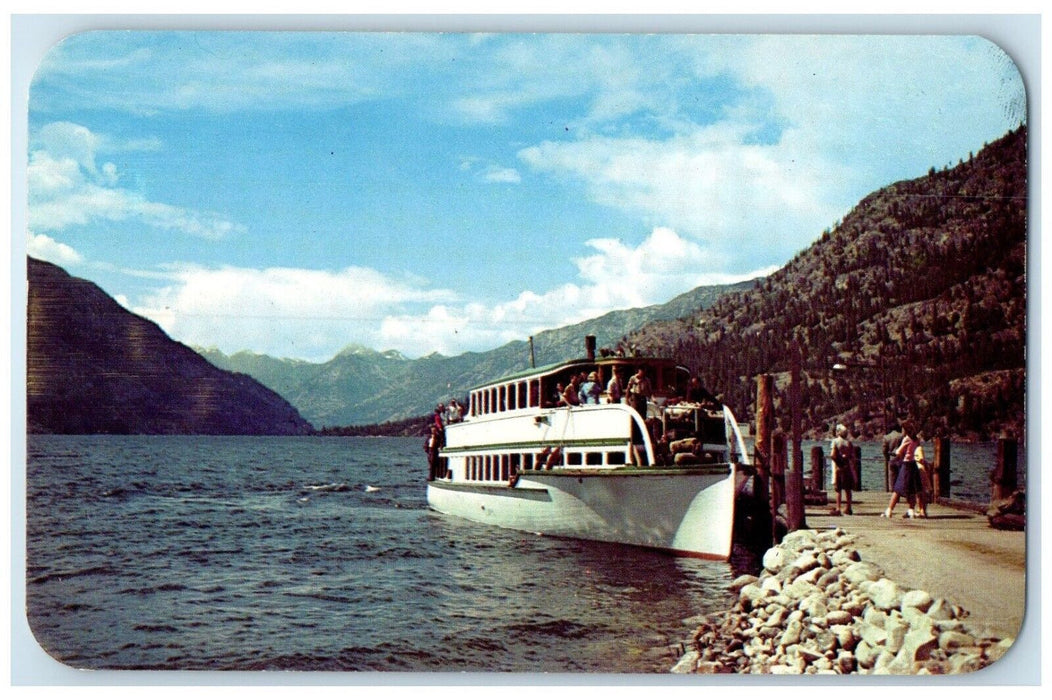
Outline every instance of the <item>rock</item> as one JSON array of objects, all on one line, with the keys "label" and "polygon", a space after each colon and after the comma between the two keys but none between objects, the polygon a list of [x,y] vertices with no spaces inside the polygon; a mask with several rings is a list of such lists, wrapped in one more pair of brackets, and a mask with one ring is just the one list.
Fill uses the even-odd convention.
[{"label": "rock", "polygon": [[944,620],[953,620],[956,616],[953,606],[943,599],[940,598],[933,601],[926,612],[926,615],[933,620],[937,621]]},{"label": "rock", "polygon": [[798,620],[791,620],[786,626],[785,630],[779,640],[779,646],[786,647],[799,642],[803,628],[802,623]]},{"label": "rock", "polygon": [[746,585],[755,583],[760,580],[757,576],[749,574],[744,574],[737,577],[729,586],[730,590],[736,592],[741,590]]},{"label": "rock", "polygon": [[856,586],[860,584],[864,581],[875,581],[883,577],[883,570],[879,567],[869,562],[865,562],[859,561],[848,566],[843,573],[843,577],[851,584]]},{"label": "rock", "polygon": [[859,642],[854,651],[856,662],[860,668],[869,669],[873,668],[881,650],[879,646],[872,645],[863,639]]},{"label": "rock", "polygon": [[885,643],[885,647],[892,653],[898,653],[903,646],[907,634],[911,628],[903,619],[901,616],[888,617],[884,627],[884,630],[887,636]]},{"label": "rock", "polygon": [[969,647],[975,645],[975,639],[970,635],[954,630],[948,630],[941,632],[938,636],[938,647],[943,650],[948,652],[952,652],[964,647]]},{"label": "rock", "polygon": [[901,603],[903,607],[910,607],[915,608],[923,612],[927,611],[931,607],[933,600],[930,594],[922,590],[913,590],[903,593]]},{"label": "rock", "polygon": [[771,573],[776,573],[784,567],[788,556],[786,551],[779,547],[774,547],[766,551],[763,557],[762,562],[764,569]]},{"label": "rock", "polygon": [[841,625],[832,625],[829,630],[836,636],[838,645],[842,650],[851,651],[855,649],[858,643],[859,637],[855,632],[854,627],[848,623]]},{"label": "rock", "polygon": [[826,624],[830,626],[839,625],[849,625],[853,619],[852,613],[842,610],[832,610],[826,616]]},{"label": "rock", "polygon": [[699,656],[698,652],[692,650],[686,652],[672,668],[671,673],[681,674],[692,673],[698,668]]},{"label": "rock", "polygon": [[886,631],[883,628],[867,622],[863,622],[857,626],[857,632],[862,641],[874,648],[883,648],[888,636]]},{"label": "rock", "polygon": [[896,583],[886,578],[881,578],[870,585],[867,592],[874,605],[883,610],[889,610],[899,607],[901,603],[901,593]]},{"label": "rock", "polygon": [[899,654],[911,662],[927,660],[931,656],[931,652],[938,647],[938,637],[934,634],[932,629],[917,628],[913,627],[906,633]]}]

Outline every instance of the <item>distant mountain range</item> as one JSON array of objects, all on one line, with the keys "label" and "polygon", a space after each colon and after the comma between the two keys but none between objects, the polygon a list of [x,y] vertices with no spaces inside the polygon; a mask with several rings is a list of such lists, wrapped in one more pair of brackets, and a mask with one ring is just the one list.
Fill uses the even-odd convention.
[{"label": "distant mountain range", "polygon": [[[351,345],[325,363],[312,363],[244,352],[227,355],[215,349],[195,348],[201,355],[220,368],[251,375],[289,401],[317,428],[401,421],[430,413],[437,403],[464,396],[469,388],[500,376],[530,367],[530,344],[524,338],[487,352],[473,352],[451,357],[434,354],[411,361],[395,351],[382,352]],[[583,356],[585,335],[595,335],[599,346],[612,348],[622,343],[626,334],[656,320],[674,319],[710,305],[724,294],[749,288],[752,281],[729,285],[699,287],[664,304],[636,309],[613,311],[595,319],[554,330],[543,331],[533,336],[534,358],[537,366]]]},{"label": "distant mountain range", "polygon": [[27,430],[32,433],[90,434],[240,434],[305,435],[313,429],[288,402],[249,376],[219,370],[186,346],[172,340],[154,323],[128,312],[93,283],[72,276],[53,264],[28,258]]}]

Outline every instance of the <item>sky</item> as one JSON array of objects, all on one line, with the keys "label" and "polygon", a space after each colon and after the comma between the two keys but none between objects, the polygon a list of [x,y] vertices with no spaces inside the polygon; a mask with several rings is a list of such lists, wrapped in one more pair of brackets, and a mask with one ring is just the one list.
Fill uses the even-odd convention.
[{"label": "sky", "polygon": [[98,284],[125,307],[160,324],[171,337],[186,344],[320,362],[353,345],[417,356],[481,351],[617,309],[662,303],[700,285],[727,283],[772,273],[830,229],[862,198],[883,186],[955,164],[1026,120],[1026,94],[1016,65],[996,44],[972,35],[746,35],[141,31],[74,33],[46,52],[28,91],[27,252]]}]

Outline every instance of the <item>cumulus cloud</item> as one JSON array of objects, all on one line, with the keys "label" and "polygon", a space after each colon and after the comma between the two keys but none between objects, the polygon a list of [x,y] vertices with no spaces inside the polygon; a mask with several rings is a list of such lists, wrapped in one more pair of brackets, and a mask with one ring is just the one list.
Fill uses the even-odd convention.
[{"label": "cumulus cloud", "polygon": [[589,253],[576,259],[577,280],[547,290],[518,292],[513,298],[492,300],[464,299],[453,290],[431,286],[426,280],[395,277],[368,268],[351,267],[338,271],[279,268],[259,269],[189,265],[168,268],[164,286],[128,308],[159,323],[172,337],[189,344],[218,347],[226,352],[248,349],[273,355],[323,361],[351,343],[382,349],[396,349],[411,357],[437,352],[448,355],[491,349],[509,341],[598,316],[616,308],[629,308],[660,303],[700,285],[726,283],[770,272],[758,269],[742,275],[714,275],[703,272],[707,255],[702,247],[666,228],[658,228],[636,247],[614,239],[595,239],[588,242]]},{"label": "cumulus cloud", "polygon": [[226,266],[215,268],[193,265],[170,267],[167,283],[134,306],[132,310],[159,323],[170,335],[186,343],[217,347],[229,351],[248,349],[275,355],[324,360],[351,342],[377,347],[390,347],[379,330],[384,317],[403,308],[442,303],[456,298],[450,290],[430,288],[421,279],[398,279],[368,268],[352,267],[337,271],[284,268],[251,269]]},{"label": "cumulus cloud", "polygon": [[92,132],[84,126],[68,122],[54,122],[43,126],[33,138],[27,169],[29,201],[28,218],[30,228],[37,232],[56,232],[102,220],[118,222],[132,220],[163,230],[171,230],[206,239],[219,239],[246,231],[244,226],[215,213],[198,211],[149,200],[139,193],[119,186],[120,175],[112,162],[96,163],[101,148],[155,148],[157,143],[148,139],[126,144],[117,144]]},{"label": "cumulus cloud", "polygon": [[44,234],[34,234],[30,232],[27,245],[27,253],[36,258],[46,260],[61,266],[76,264],[82,262],[82,256],[70,246],[56,241],[52,238]]},{"label": "cumulus cloud", "polygon": [[741,274],[711,273],[706,250],[698,243],[685,239],[669,228],[659,227],[636,247],[614,239],[592,239],[586,244],[593,252],[575,259],[578,280],[539,292],[526,290],[511,299],[491,304],[475,303],[435,305],[418,314],[408,313],[388,316],[381,322],[380,333],[385,340],[382,347],[396,347],[409,356],[435,351],[450,355],[470,350],[490,349],[515,339],[523,339],[542,330],[557,328],[600,316],[614,309],[633,308],[662,303],[697,286],[730,283],[772,273],[776,267],[753,269]]},{"label": "cumulus cloud", "polygon": [[710,251],[709,269],[730,265],[740,270],[756,264],[783,260],[821,230],[821,224],[830,224],[844,212],[832,184],[837,178],[824,179],[821,174],[836,174],[836,166],[793,146],[791,138],[775,146],[743,143],[742,134],[726,133],[732,129],[725,126],[701,129],[665,140],[596,137],[572,142],[547,142],[521,150],[518,157],[534,170],[581,182],[591,200],[676,229],[691,239],[703,242]]}]

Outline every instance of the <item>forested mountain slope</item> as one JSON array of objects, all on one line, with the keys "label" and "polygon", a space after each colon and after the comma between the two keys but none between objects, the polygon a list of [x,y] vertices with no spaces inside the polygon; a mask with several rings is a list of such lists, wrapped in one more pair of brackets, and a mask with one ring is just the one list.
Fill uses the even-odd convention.
[{"label": "forested mountain slope", "polygon": [[[1027,129],[1022,126],[956,166],[888,186],[865,198],[840,222],[780,270],[745,291],[723,297],[712,306],[674,321],[655,323],[629,336],[628,341],[657,354],[671,354],[700,374],[743,417],[753,416],[757,374],[774,373],[778,386],[787,389],[791,347],[798,343],[803,360],[802,403],[805,430],[824,437],[830,424],[843,421],[865,435],[881,434],[885,410],[891,417],[913,414],[928,433],[980,440],[1005,433],[1022,437],[1025,423],[1027,301]],[[788,410],[778,411],[788,430]],[[849,366],[845,371],[832,370],[835,363]]]}]

